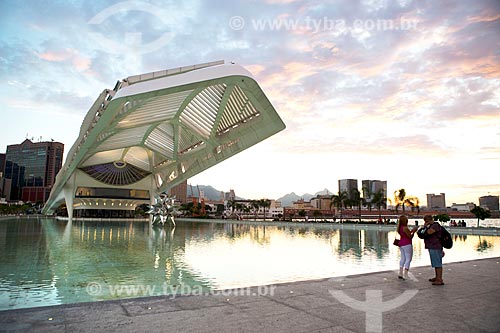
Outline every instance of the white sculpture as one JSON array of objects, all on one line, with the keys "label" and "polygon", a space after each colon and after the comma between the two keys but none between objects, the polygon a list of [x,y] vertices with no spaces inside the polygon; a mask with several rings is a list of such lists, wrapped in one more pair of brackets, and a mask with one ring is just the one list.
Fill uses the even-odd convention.
[{"label": "white sculpture", "polygon": [[158,224],[164,226],[170,220],[175,228],[174,212],[176,212],[175,197],[170,197],[164,193],[159,195],[155,195],[155,204],[151,205],[150,209],[147,213],[153,216],[153,224]]}]

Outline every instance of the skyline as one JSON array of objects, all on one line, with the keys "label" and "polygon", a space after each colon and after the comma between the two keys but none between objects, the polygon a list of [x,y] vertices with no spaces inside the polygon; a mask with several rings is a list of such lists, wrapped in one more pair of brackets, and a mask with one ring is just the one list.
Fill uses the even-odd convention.
[{"label": "skyline", "polygon": [[236,62],[251,72],[287,126],[285,130],[190,179],[189,183],[213,186],[224,191],[234,188],[240,197],[276,199],[287,193],[302,194],[327,188],[336,189],[338,179],[379,179],[388,181],[388,197],[401,187],[424,202],[427,194],[445,193],[449,203],[477,202],[480,196],[500,194],[500,99],[499,53],[500,5],[497,1],[444,1],[440,3],[407,1],[334,1],[321,3],[287,0],[215,2],[187,1],[173,4],[160,1],[126,1],[54,3],[4,1],[0,2],[0,74],[2,79],[0,97],[3,107],[0,118],[4,127],[0,134],[0,152],[5,152],[7,145],[22,143],[25,137],[65,143],[65,156],[76,139],[84,116],[101,91],[113,87],[117,80],[137,74],[219,60]]}]

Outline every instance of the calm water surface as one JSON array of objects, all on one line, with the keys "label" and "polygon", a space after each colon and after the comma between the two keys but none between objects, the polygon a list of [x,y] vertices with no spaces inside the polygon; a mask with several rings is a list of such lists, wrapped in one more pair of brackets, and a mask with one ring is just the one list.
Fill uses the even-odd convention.
[{"label": "calm water surface", "polygon": [[[0,221],[0,310],[121,298],[216,290],[338,276],[394,269],[398,267],[399,249],[391,244],[396,233],[372,227],[361,229],[350,226],[274,226],[261,223],[249,224],[182,222],[176,228],[150,229],[147,223],[139,222],[58,221],[43,218],[39,219],[13,219]],[[447,250],[443,263],[491,257],[500,257],[500,236],[456,235],[453,249]],[[430,262],[422,241],[415,238],[413,266],[428,266]]]}]

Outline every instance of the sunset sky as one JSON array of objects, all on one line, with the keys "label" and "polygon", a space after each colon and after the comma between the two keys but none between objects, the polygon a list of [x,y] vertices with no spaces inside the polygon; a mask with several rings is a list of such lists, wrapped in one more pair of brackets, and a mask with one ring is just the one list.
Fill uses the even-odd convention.
[{"label": "sunset sky", "polygon": [[477,202],[480,195],[500,195],[500,1],[351,1],[305,1],[283,0],[253,1],[36,1],[0,0],[0,122],[0,152],[5,152],[6,145],[20,143],[27,137],[45,141],[53,140],[64,143],[66,154],[76,139],[85,114],[103,89],[113,88],[117,80],[136,74],[219,60],[234,61],[252,73],[287,126],[284,131],[189,180],[191,184],[210,185],[222,191],[235,190],[237,196],[253,199],[266,198],[275,199],[287,193],[313,193],[326,188],[333,192],[338,190],[337,180],[345,178],[364,179],[388,180],[389,198],[398,188],[405,188],[407,193],[419,197],[424,207],[427,193],[446,193],[447,204]]}]

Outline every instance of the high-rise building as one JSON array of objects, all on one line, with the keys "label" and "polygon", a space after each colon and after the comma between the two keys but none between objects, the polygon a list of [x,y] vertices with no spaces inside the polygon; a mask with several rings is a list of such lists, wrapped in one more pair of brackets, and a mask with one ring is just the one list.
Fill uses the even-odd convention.
[{"label": "high-rise building", "polygon": [[[374,196],[377,192],[382,191],[384,198],[387,198],[387,181],[373,180],[362,180],[362,189],[363,197],[366,201],[370,202],[373,200]],[[386,201],[382,204],[385,208],[387,206]]]},{"label": "high-rise building", "polygon": [[442,209],[446,208],[446,203],[445,196],[444,192],[439,194],[427,194],[427,208],[430,209]]},{"label": "high-rise building", "polygon": [[357,179],[340,179],[342,180],[338,180],[339,190],[339,192],[346,192],[347,194],[347,198],[351,200],[354,198],[354,194],[355,190],[358,191],[358,183]]},{"label": "high-rise building", "polygon": [[176,200],[180,202],[182,204],[186,204],[187,202],[187,179],[185,180],[179,184],[171,188],[168,193],[171,196],[175,196]]},{"label": "high-rise building", "polygon": [[228,201],[234,201],[236,198],[235,191],[232,189],[230,189],[230,191],[225,193],[225,200]]},{"label": "high-rise building", "polygon": [[[5,172],[4,176],[6,180],[10,180],[10,190],[8,194],[4,193],[8,200],[21,200],[25,202],[45,202],[48,198],[51,189],[55,181],[56,176],[62,166],[64,148],[64,144],[57,142],[42,142],[34,143],[27,139],[20,144],[11,145],[7,146],[5,162]],[[3,192],[7,192],[5,188]]]},{"label": "high-rise building", "polygon": [[6,154],[4,153],[0,153],[0,198],[4,197],[3,196],[4,180],[5,164]]},{"label": "high-rise building", "polygon": [[488,209],[491,211],[499,211],[499,196],[489,195],[487,196],[485,196],[479,197],[479,204],[480,206]]}]

